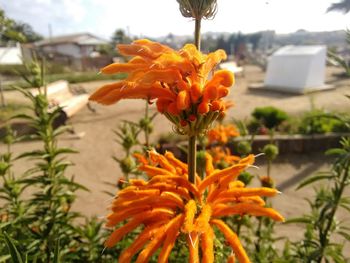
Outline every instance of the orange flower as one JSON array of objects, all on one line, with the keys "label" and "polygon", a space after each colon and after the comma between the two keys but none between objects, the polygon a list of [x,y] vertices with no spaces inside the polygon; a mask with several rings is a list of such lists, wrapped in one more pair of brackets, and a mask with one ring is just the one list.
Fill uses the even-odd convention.
[{"label": "orange flower", "polygon": [[[136,180],[130,180],[129,186],[120,191],[112,203],[112,212],[107,218],[107,226],[113,227],[122,221],[126,223],[114,230],[105,243],[105,247],[112,247],[128,233],[138,227],[143,226],[142,231],[129,247],[120,254],[118,262],[124,263],[131,262],[133,255],[138,254],[136,262],[147,262],[152,255],[160,248],[158,262],[167,262],[178,235],[186,235],[189,248],[189,262],[199,262],[200,258],[199,248],[203,251],[201,261],[210,263],[214,262],[214,240],[215,236],[214,227],[221,231],[240,263],[250,262],[248,257],[237,236],[220,218],[235,215],[267,216],[277,221],[284,221],[283,217],[272,208],[266,208],[262,197],[268,197],[276,195],[279,191],[269,188],[246,188],[242,182],[235,180],[241,172],[254,162],[254,156],[250,155],[243,159],[239,160],[237,164],[222,170],[215,170],[212,163],[207,163],[206,167],[207,175],[202,181],[198,180],[195,185],[190,183],[187,178],[187,165],[174,157],[170,152],[163,155],[151,151],[150,156],[151,163],[160,167],[155,167],[144,161],[140,162],[140,170],[144,171],[150,177],[150,181]],[[212,162],[212,157],[208,153],[205,160]],[[233,260],[231,255],[229,263]]]},{"label": "orange flower", "polygon": [[227,143],[230,137],[235,137],[239,136],[239,133],[237,129],[234,125],[230,124],[232,125],[219,125],[212,129],[208,131],[207,135],[208,141],[209,144],[216,143],[224,144]]},{"label": "orange flower", "polygon": [[[234,83],[234,76],[230,71],[220,70],[213,73],[212,77],[208,79],[210,74],[222,59],[227,59],[224,50],[218,50],[207,55],[200,53],[193,44],[187,44],[180,50],[176,51],[167,46],[141,38],[128,45],[118,45],[119,52],[124,55],[133,57],[128,63],[114,63],[105,67],[101,70],[103,74],[128,73],[128,77],[123,81],[103,86],[90,96],[90,100],[106,105],[115,103],[122,99],[136,99],[157,100],[156,104],[159,112],[163,113],[169,120],[179,127],[181,133],[192,134],[197,134],[207,128],[219,115],[225,111],[225,104],[221,99],[229,94],[229,89]],[[199,116],[196,118],[189,119],[189,116]]]},{"label": "orange flower", "polygon": [[218,147],[213,147],[209,149],[209,151],[213,158],[213,163],[217,164],[223,162],[227,164],[227,165],[231,165],[239,161],[240,159],[240,157],[239,156],[231,155],[229,148],[225,147],[217,146]]}]

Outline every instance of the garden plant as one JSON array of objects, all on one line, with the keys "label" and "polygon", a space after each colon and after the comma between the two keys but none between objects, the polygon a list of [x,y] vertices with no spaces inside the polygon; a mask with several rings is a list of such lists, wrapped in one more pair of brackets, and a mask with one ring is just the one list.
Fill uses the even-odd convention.
[{"label": "garden plant", "polygon": [[[38,89],[38,95],[34,95],[28,90],[16,87],[30,102],[26,113],[15,115],[9,121],[0,152],[0,262],[121,262],[208,262],[263,262],[346,262],[344,247],[346,241],[350,241],[349,227],[342,221],[337,219],[337,212],[342,209],[350,212],[350,202],[345,190],[349,183],[349,172],[350,143],[348,138],[342,138],[339,149],[331,149],[327,153],[335,156],[335,161],[329,172],[316,174],[301,183],[300,187],[315,186],[315,199],[308,200],[311,209],[310,213],[297,218],[286,219],[288,224],[301,224],[305,232],[303,239],[298,241],[279,238],[274,222],[284,222],[284,218],[273,206],[269,198],[279,194],[271,171],[275,160],[279,154],[278,146],[274,142],[274,132],[289,118],[284,112],[272,107],[261,108],[254,111],[255,122],[249,127],[254,129],[251,140],[237,144],[234,153],[225,145],[240,135],[248,135],[248,129],[243,122],[226,125],[223,120],[232,103],[225,100],[235,82],[234,74],[227,70],[217,70],[218,64],[227,58],[224,50],[218,50],[205,54],[200,51],[200,32],[202,18],[214,18],[217,7],[216,0],[178,0],[182,15],[195,21],[194,44],[189,43],[177,50],[163,44],[146,39],[141,39],[117,45],[118,53],[128,57],[125,63],[113,63],[100,70],[105,75],[127,76],[120,81],[102,86],[90,96],[90,100],[105,105],[111,105],[125,99],[144,99],[146,104],[144,115],[137,121],[124,120],[114,130],[117,142],[123,151],[112,158],[119,164],[121,172],[114,185],[116,190],[111,200],[110,211],[103,219],[85,217],[71,209],[79,191],[90,191],[75,181],[73,176],[69,176],[67,170],[72,164],[69,160],[70,154],[79,154],[73,149],[59,147],[59,138],[69,127],[59,126],[57,120],[64,109],[49,103],[46,96],[45,61],[29,63],[22,75],[31,87]],[[170,122],[174,131],[187,139],[186,160],[182,160],[171,151],[161,153],[156,151],[151,139],[155,115]],[[254,155],[251,146],[258,129],[263,126],[270,135],[270,143]],[[29,152],[13,153],[12,145],[23,140],[38,140],[42,147]],[[13,119],[25,120],[34,129],[32,134],[20,137],[10,128]],[[255,158],[261,158],[267,162],[267,174],[254,176]],[[15,174],[13,169],[20,160],[28,161],[28,166],[22,174]],[[349,119],[342,115],[327,116],[336,120],[341,127],[349,127]],[[318,126],[316,120],[310,117],[307,125]],[[152,114],[149,108],[153,102],[158,112]],[[277,248],[277,242],[284,242],[284,248]],[[253,184],[253,179],[258,179],[259,186]],[[326,187],[319,184],[327,181]]]}]

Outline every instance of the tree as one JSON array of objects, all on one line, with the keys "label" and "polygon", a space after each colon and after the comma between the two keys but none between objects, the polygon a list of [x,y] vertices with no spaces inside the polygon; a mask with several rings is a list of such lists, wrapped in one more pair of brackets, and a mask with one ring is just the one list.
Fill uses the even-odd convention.
[{"label": "tree", "polygon": [[1,8],[0,10],[0,45],[7,45],[12,42],[28,43],[37,41],[43,39],[43,38],[40,34],[36,33],[33,29],[29,24],[17,21],[14,20],[7,17],[6,17],[5,13]]},{"label": "tree", "polygon": [[0,45],[9,44],[7,43],[11,41],[20,42],[24,42],[26,41],[26,37],[20,32],[16,31],[15,26],[16,25],[15,21],[7,17],[6,17],[5,13],[1,8],[0,10]]},{"label": "tree", "polygon": [[350,10],[350,0],[341,0],[341,1],[337,3],[333,3],[327,10],[327,12],[336,11],[341,12],[345,14],[349,12]]},{"label": "tree", "polygon": [[131,38],[128,36],[127,35],[123,29],[117,29],[112,36],[112,43],[113,45],[120,44],[127,44],[131,42]]},{"label": "tree", "polygon": [[15,22],[13,28],[15,31],[20,33],[24,35],[26,39],[26,41],[24,42],[29,43],[44,39],[42,38],[44,37],[34,31],[30,24],[19,22]]}]

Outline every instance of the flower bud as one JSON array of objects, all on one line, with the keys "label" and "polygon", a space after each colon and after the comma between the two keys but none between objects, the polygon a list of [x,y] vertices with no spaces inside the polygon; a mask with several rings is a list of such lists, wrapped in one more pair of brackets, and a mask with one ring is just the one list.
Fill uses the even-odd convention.
[{"label": "flower bud", "polygon": [[277,146],[273,144],[269,144],[265,145],[263,149],[263,153],[264,153],[267,159],[271,161],[275,159],[279,153],[279,150]]},{"label": "flower bud", "polygon": [[239,154],[244,156],[249,154],[252,150],[251,144],[247,141],[240,141],[237,146],[237,151]]}]

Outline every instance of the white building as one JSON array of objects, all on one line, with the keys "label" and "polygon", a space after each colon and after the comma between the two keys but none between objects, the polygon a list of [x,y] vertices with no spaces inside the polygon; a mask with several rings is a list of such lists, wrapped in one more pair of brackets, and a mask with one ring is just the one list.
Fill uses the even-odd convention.
[{"label": "white building", "polygon": [[74,58],[90,57],[94,55],[96,50],[98,46],[109,43],[107,41],[102,39],[89,33],[80,33],[76,34],[61,36],[54,37],[40,41],[36,42],[35,46],[45,53],[48,54],[67,56]]},{"label": "white building", "polygon": [[326,46],[321,45],[307,46],[294,46],[290,45],[281,48],[272,55],[269,59],[264,85],[266,88],[295,93],[302,93],[329,88],[324,83],[325,78],[326,56]]},{"label": "white building", "polygon": [[0,47],[0,64],[3,65],[15,65],[22,64],[22,50],[20,45],[18,44],[14,47]]}]

